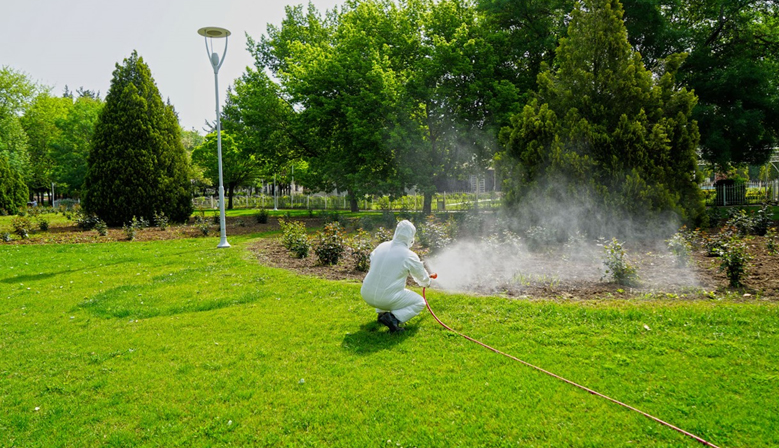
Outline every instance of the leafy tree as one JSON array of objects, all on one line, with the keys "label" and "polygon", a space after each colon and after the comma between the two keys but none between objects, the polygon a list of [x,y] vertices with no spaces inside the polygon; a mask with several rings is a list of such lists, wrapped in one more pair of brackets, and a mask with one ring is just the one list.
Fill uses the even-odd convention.
[{"label": "leafy tree", "polygon": [[92,142],[95,127],[104,104],[99,98],[86,95],[81,95],[72,103],[67,116],[57,121],[59,135],[50,144],[50,157],[53,162],[52,173],[52,180],[57,183],[59,190],[72,196],[79,197],[83,189],[87,170],[87,160]]},{"label": "leafy tree", "polygon": [[20,120],[20,116],[27,108],[40,89],[38,85],[29,79],[27,75],[8,66],[0,66],[0,156],[4,156],[8,165],[14,176],[21,175],[23,179],[29,177],[29,166],[28,139]]},{"label": "leafy tree", "polygon": [[178,119],[172,106],[164,104],[148,67],[135,51],[121,65],[117,64],[106,100],[95,127],[91,150],[87,159],[86,190],[84,205],[87,212],[96,214],[109,225],[120,225],[130,221],[135,216],[150,219],[157,213],[163,213],[175,222],[186,221],[192,212],[191,191],[186,155],[182,143]]},{"label": "leafy tree", "polygon": [[[238,142],[228,133],[223,130],[221,134],[222,145],[223,183],[227,190],[228,201],[227,208],[232,210],[234,192],[237,187],[251,184],[258,175],[260,165],[254,155],[246,151],[244,146]],[[213,133],[206,135],[204,143],[194,149],[192,155],[192,162],[202,168],[206,177],[215,185],[219,185],[217,134]]]},{"label": "leafy tree", "polygon": [[50,143],[59,136],[60,132],[57,122],[67,116],[69,110],[72,105],[72,100],[68,98],[59,98],[52,96],[46,91],[35,97],[21,119],[21,123],[28,138],[28,151],[30,158],[29,176],[27,180],[28,187],[31,191],[41,193],[49,190],[52,182],[53,161],[50,156]]},{"label": "leafy tree", "polygon": [[8,158],[4,155],[0,153],[0,209],[10,213],[14,213],[19,209],[25,206],[28,195],[28,189],[20,173],[12,169],[8,162]]},{"label": "leafy tree", "polygon": [[[573,11],[567,37],[561,40],[557,53],[557,68],[540,73],[538,93],[501,135],[507,149],[498,156],[506,173],[507,200],[513,204],[540,197],[540,202],[568,199],[573,203],[586,204],[592,197],[597,206],[588,211],[587,218],[595,228],[608,222],[608,217],[621,216],[651,218],[665,211],[672,211],[692,222],[702,217],[703,208],[696,180],[696,146],[699,136],[696,124],[690,119],[696,100],[693,93],[675,87],[674,74],[685,57],[677,55],[665,59],[666,72],[656,79],[644,66],[640,56],[630,48],[622,19],[623,11],[618,0],[587,0]],[[605,208],[609,213],[605,217],[597,213]]]},{"label": "leafy tree", "polygon": [[663,59],[674,53],[687,52],[689,56],[679,70],[678,81],[696,92],[699,100],[692,117],[698,122],[702,136],[700,144],[702,156],[725,172],[731,164],[763,165],[779,143],[779,25],[779,9],[773,0],[704,0],[691,2],[679,0],[625,0],[626,21],[631,41],[647,60],[650,67],[661,69]]}]

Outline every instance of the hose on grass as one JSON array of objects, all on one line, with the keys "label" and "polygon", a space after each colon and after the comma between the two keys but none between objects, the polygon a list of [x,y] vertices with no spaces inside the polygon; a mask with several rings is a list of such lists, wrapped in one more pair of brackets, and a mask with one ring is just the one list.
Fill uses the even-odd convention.
[{"label": "hose on grass", "polygon": [[[453,329],[441,321],[435,314],[426,298],[426,288],[422,288],[422,296],[428,310],[435,320],[446,329],[468,340],[484,347],[496,353],[500,354],[520,363],[585,391],[593,395],[598,396],[628,409],[636,412],[652,420],[676,431],[697,441],[706,446],[713,448],[719,448],[718,446],[700,437],[662,420],[638,409],[579,384],[543,369],[511,355],[496,349],[482,342],[472,338]],[[436,278],[432,274],[430,278]]]}]

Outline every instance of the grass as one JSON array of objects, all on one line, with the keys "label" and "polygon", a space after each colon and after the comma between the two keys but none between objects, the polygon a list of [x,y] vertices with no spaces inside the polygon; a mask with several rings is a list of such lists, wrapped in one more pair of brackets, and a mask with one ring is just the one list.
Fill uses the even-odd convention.
[{"label": "grass", "polygon": [[[642,417],[484,349],[442,329],[427,313],[413,319],[404,335],[392,335],[376,325],[374,312],[359,299],[359,284],[314,279],[259,265],[246,249],[251,237],[232,237],[232,249],[215,250],[217,238],[74,245],[0,245],[0,447],[106,446],[483,447],[694,447],[700,444]],[[779,305],[771,302],[740,302],[730,299],[691,302],[646,300],[585,302],[520,301],[494,297],[474,297],[431,291],[428,297],[438,316],[454,328],[518,357],[632,405],[724,447],[769,447],[779,445]]]}]

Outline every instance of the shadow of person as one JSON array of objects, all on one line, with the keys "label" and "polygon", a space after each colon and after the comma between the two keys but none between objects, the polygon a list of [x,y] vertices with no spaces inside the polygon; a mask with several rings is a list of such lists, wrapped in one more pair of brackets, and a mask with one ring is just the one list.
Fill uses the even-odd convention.
[{"label": "shadow of person", "polygon": [[359,331],[352,333],[346,333],[340,347],[358,354],[367,354],[390,349],[399,343],[414,335],[418,330],[417,324],[407,324],[404,331],[395,333],[391,333],[387,328],[375,321],[372,321],[361,325]]}]

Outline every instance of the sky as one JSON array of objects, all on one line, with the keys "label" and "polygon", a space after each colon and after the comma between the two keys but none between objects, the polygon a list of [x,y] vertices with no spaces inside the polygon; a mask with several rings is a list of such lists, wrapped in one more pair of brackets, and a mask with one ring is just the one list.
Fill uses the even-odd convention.
[{"label": "sky", "polygon": [[[225,28],[231,31],[224,63],[219,71],[219,98],[221,108],[228,87],[254,62],[246,47],[246,34],[257,40],[266,32],[267,24],[281,25],[285,5],[307,4],[308,0],[123,0],[0,0],[0,28],[4,37],[0,50],[0,64],[25,73],[33,80],[50,87],[54,95],[60,96],[66,85],[72,92],[81,87],[101,93],[105,99],[115,67],[136,50],[150,68],[163,100],[170,100],[178,113],[181,125],[188,130],[193,128],[202,133],[206,120],[215,120],[215,90],[213,70],[208,59],[204,38],[196,33],[198,29],[208,26]],[[321,13],[343,4],[343,0],[310,0]],[[217,50],[221,56],[224,47],[224,41],[215,41]]]}]

